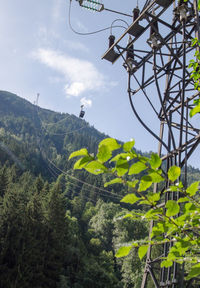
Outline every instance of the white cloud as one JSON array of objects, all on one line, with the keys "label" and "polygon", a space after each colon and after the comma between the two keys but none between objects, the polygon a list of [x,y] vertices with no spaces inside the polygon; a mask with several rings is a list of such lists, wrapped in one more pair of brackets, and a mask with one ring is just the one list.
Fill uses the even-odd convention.
[{"label": "white cloud", "polygon": [[80,101],[81,105],[84,105],[84,107],[88,108],[92,107],[92,100],[90,99],[88,99],[84,97],[83,98],[82,97]]},{"label": "white cloud", "polygon": [[103,74],[101,74],[91,62],[71,57],[65,54],[61,54],[60,52],[48,49],[39,49],[33,53],[34,58],[63,75],[65,79],[66,83],[64,88],[66,93],[68,97],[73,96],[79,96],[85,92],[94,91],[99,91],[104,88],[105,88],[106,84]]}]

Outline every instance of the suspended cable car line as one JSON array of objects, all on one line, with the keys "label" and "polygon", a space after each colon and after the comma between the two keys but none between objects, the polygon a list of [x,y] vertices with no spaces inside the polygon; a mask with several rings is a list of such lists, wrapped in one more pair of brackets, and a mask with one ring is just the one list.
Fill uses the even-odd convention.
[{"label": "suspended cable car line", "polygon": [[[38,112],[37,110],[37,114],[39,119],[41,123],[41,128],[43,129],[51,135],[55,135],[60,136],[70,134],[83,129],[87,127],[88,127],[88,123],[87,123],[81,127],[78,128],[68,132],[62,133],[54,133],[50,131],[47,130],[46,127],[45,128],[42,124],[43,122],[40,117]],[[68,118],[72,117],[71,116],[70,114]],[[63,118],[62,120],[64,120]],[[50,122],[49,124],[51,124]]]},{"label": "suspended cable car line", "polygon": [[86,125],[85,125],[82,127],[76,129],[69,132],[63,133],[53,133],[49,131],[47,132],[51,135],[63,136],[66,135],[71,134],[75,132],[79,131],[89,126],[88,125],[87,123]]},{"label": "suspended cable car line", "polygon": [[56,122],[48,123],[41,121],[43,126],[53,126],[66,120],[70,118],[71,116],[72,115],[68,115],[68,116]]},{"label": "suspended cable car line", "polygon": [[[80,186],[79,184],[83,184],[81,183],[77,184],[79,183],[70,182],[73,180],[66,178],[67,183],[68,183],[79,188],[83,188],[86,191],[90,192],[92,191],[87,189],[89,188],[83,187],[83,185]],[[57,171],[53,169],[48,165],[49,168],[53,171],[54,175],[54,177],[59,178],[57,177],[63,174],[61,172],[61,174],[57,172]],[[107,196],[108,198],[108,191],[107,193],[106,191],[107,194],[104,193],[106,192],[98,192],[93,191],[93,193],[98,195],[106,197],[104,196]],[[109,195],[109,197],[114,199],[119,200],[121,200],[121,197],[117,195]],[[69,175],[66,175],[66,177],[69,177]],[[95,188],[96,189],[99,187]],[[96,187],[95,185],[94,187]]]},{"label": "suspended cable car line", "polygon": [[[60,174],[59,174],[48,165],[47,166],[47,167],[53,177],[57,180],[58,176],[62,175]],[[81,196],[84,198],[85,198],[90,201],[94,203],[95,205],[96,203],[97,202],[93,199],[87,196],[82,194]],[[88,190],[84,189],[87,191],[91,192],[91,190]],[[73,185],[75,183],[69,183]],[[67,184],[65,183],[63,182],[63,184]],[[78,186],[79,188],[81,187],[79,186]]]},{"label": "suspended cable car line", "polygon": [[56,166],[47,156],[47,159],[52,165],[53,166],[59,171],[71,178],[76,180],[81,183],[88,185],[88,186],[99,190],[103,192],[105,192],[112,195],[117,196],[116,194],[102,188],[95,186],[84,181],[77,178],[76,177],[69,174],[65,171]]},{"label": "suspended cable car line", "polygon": [[[116,198],[121,199],[121,197],[107,190],[93,185],[79,179],[74,176],[70,175],[66,172],[58,167],[48,158],[46,154],[43,150],[41,144],[41,137],[39,137],[38,140],[38,146],[41,153],[45,159],[47,159],[48,162],[60,172],[72,179],[74,179],[79,182],[83,184],[88,185],[90,187],[98,190],[101,191],[110,195],[112,195]],[[36,109],[39,120],[41,121],[41,120],[38,113],[38,109]],[[38,108],[37,105],[36,108]],[[70,132],[71,133],[75,131]],[[105,194],[104,196],[106,196]]]}]

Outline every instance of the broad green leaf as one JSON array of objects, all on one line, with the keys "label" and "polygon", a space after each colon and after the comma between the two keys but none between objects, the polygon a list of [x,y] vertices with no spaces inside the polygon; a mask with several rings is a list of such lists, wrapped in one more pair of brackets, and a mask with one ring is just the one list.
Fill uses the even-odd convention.
[{"label": "broad green leaf", "polygon": [[167,190],[164,191],[166,192],[170,192],[168,191],[173,192],[177,192],[179,190],[178,186],[174,185],[170,186]]},{"label": "broad green leaf", "polygon": [[190,201],[191,200],[187,197],[182,197],[178,199],[177,203],[182,203]]},{"label": "broad green leaf", "polygon": [[187,277],[186,276],[186,280],[188,280],[192,278],[197,277],[200,275],[200,263],[197,264],[191,267],[191,269]]},{"label": "broad green leaf", "polygon": [[130,213],[125,215],[124,217],[123,215],[123,219],[130,218],[136,219],[140,218],[140,220],[143,215],[144,217],[144,213],[140,213],[132,212],[134,214],[130,214]]},{"label": "broad green leaf", "polygon": [[133,157],[131,153],[121,153],[119,154],[118,154],[109,161],[111,163],[112,162],[116,162],[120,159],[128,160],[129,158],[129,160],[133,159]]},{"label": "broad green leaf", "polygon": [[119,159],[116,163],[116,167],[117,175],[120,177],[127,173],[129,168],[129,166],[127,160],[121,159]]},{"label": "broad green leaf", "polygon": [[184,211],[187,212],[191,212],[196,211],[196,208],[194,204],[192,203],[186,203],[184,206]]},{"label": "broad green leaf", "polygon": [[98,160],[102,163],[106,162],[107,161],[112,157],[112,153],[111,152],[108,148],[107,146],[103,145],[102,144],[99,148],[97,156]]},{"label": "broad green leaf", "polygon": [[158,155],[159,154],[153,153],[151,154],[151,158],[149,162],[152,168],[152,169],[156,169],[159,168],[162,163],[162,161]]},{"label": "broad green leaf", "polygon": [[123,183],[123,180],[120,178],[116,178],[110,181],[105,183],[104,186],[105,187],[110,186],[108,185],[112,185],[118,183]]},{"label": "broad green leaf", "polygon": [[178,251],[181,256],[184,256],[186,252],[190,249],[192,244],[190,243],[192,242],[188,240],[190,239],[178,239],[178,241],[175,245],[175,247],[176,247]]},{"label": "broad green leaf", "polygon": [[168,171],[168,177],[170,181],[175,182],[173,181],[177,180],[181,173],[181,171],[180,167],[174,166],[172,166]]},{"label": "broad green leaf", "polygon": [[140,180],[136,180],[132,181],[127,181],[127,185],[132,188],[136,188],[135,187],[139,181]]},{"label": "broad green leaf", "polygon": [[173,216],[178,214],[180,210],[180,207],[176,201],[172,200],[168,200],[166,204],[167,212],[166,210],[166,215],[169,217]]},{"label": "broad green leaf", "polygon": [[84,168],[85,164],[86,166],[88,162],[89,163],[93,158],[89,156],[86,156],[81,158],[77,161],[76,161],[73,168],[76,170]]},{"label": "broad green leaf", "polygon": [[132,140],[123,144],[123,150],[126,152],[132,151],[131,150],[135,144],[135,140]]},{"label": "broad green leaf", "polygon": [[160,199],[160,194],[162,193],[158,192],[156,193],[149,193],[147,196],[147,197],[149,200],[149,201],[154,203],[155,205]]},{"label": "broad green leaf", "polygon": [[127,194],[120,202],[126,203],[133,204],[139,201],[141,199],[139,198],[134,194]]},{"label": "broad green leaf", "polygon": [[122,146],[115,140],[117,139],[111,138],[107,138],[103,140],[99,143],[99,148],[103,145],[107,147],[111,152],[115,150],[120,148]]},{"label": "broad green leaf", "polygon": [[97,161],[90,161],[92,162],[88,163],[89,164],[85,166],[84,169],[88,171],[88,172],[93,174],[96,175],[101,174],[107,171],[107,169],[104,165]]},{"label": "broad green leaf", "polygon": [[138,255],[141,261],[143,258],[147,253],[148,249],[148,245],[142,245],[144,246],[140,246],[138,250]]},{"label": "broad green leaf", "polygon": [[120,247],[115,255],[117,258],[123,257],[127,256],[130,252],[132,248],[132,246],[122,246],[124,247]]},{"label": "broad green leaf", "polygon": [[162,210],[163,212],[162,208],[158,208],[156,209],[152,209],[148,210],[148,212],[143,216],[147,219],[152,220],[159,219],[158,215],[162,214]]},{"label": "broad green leaf", "polygon": [[128,175],[137,174],[138,174],[143,171],[147,169],[147,167],[144,163],[140,162],[137,162],[135,163],[130,167]]},{"label": "broad green leaf", "polygon": [[81,156],[89,156],[89,154],[87,150],[88,149],[82,148],[84,149],[81,149],[77,151],[72,152],[69,157],[69,160],[74,157]]},{"label": "broad green leaf", "polygon": [[187,193],[188,194],[191,196],[194,196],[197,192],[199,189],[199,185],[200,181],[199,181],[192,183],[187,189],[186,191]]},{"label": "broad green leaf", "polygon": [[174,245],[171,249],[170,247],[170,250],[168,254],[167,259],[169,261],[173,261],[177,259],[177,258],[181,256],[178,250]]},{"label": "broad green leaf", "polygon": [[200,104],[199,104],[193,108],[190,112],[190,117],[192,117],[198,113],[200,112]]},{"label": "broad green leaf", "polygon": [[167,268],[172,266],[173,265],[173,261],[169,260],[165,260],[161,262],[161,268],[166,267]]},{"label": "broad green leaf", "polygon": [[143,163],[147,163],[149,160],[149,158],[144,156],[138,155],[138,157],[139,161]]},{"label": "broad green leaf", "polygon": [[161,175],[156,172],[154,172],[147,175],[150,176],[152,180],[153,183],[159,183],[165,180]]},{"label": "broad green leaf", "polygon": [[165,231],[166,230],[165,225],[164,223],[160,222],[161,223],[157,223],[152,229],[151,237],[154,238],[152,237],[157,236],[163,234]]},{"label": "broad green leaf", "polygon": [[143,176],[141,179],[139,186],[139,190],[140,192],[142,191],[146,191],[152,184],[152,180],[150,176]]}]

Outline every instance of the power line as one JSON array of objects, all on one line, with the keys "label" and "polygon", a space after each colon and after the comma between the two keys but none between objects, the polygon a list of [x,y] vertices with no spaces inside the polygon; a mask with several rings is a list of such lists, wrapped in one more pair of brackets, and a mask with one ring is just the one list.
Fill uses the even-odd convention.
[{"label": "power line", "polygon": [[[122,198],[121,197],[116,195],[116,193],[114,196],[112,192],[103,192],[103,193],[101,192],[98,193],[98,192],[93,191],[94,194],[97,194],[101,196],[108,196],[108,195],[107,194],[112,194],[113,195],[109,195],[110,198],[113,198],[118,200]],[[67,180],[69,183],[70,184],[77,187],[82,188],[83,188],[83,185],[81,186],[80,187],[78,183],[70,182],[70,179],[67,178]],[[49,166],[48,167],[53,171],[54,175],[54,177],[57,177],[61,175]],[[94,189],[95,189],[99,190],[99,187],[93,185]],[[84,186],[84,190],[91,192],[91,190],[89,190],[85,187]],[[65,175],[70,178],[72,177],[68,174]],[[75,180],[78,181],[79,179],[75,177],[74,181]],[[84,182],[84,184],[87,184],[88,186],[88,183]],[[56,169],[58,169],[57,166]],[[56,173],[57,176],[55,176]],[[48,158],[47,160],[49,161]],[[83,183],[79,183],[82,184],[83,184]],[[106,193],[107,193],[106,195],[105,193]]]},{"label": "power line", "polygon": [[[71,24],[71,2],[70,0],[69,9],[68,21],[70,29],[76,34],[81,36],[85,36],[92,35],[103,32],[107,30],[110,30],[110,28],[111,30],[111,26],[98,30],[90,32],[79,32],[74,29]],[[112,27],[113,28],[122,28],[126,30],[127,28],[121,25],[116,25]]]},{"label": "power line", "polygon": [[[70,175],[65,171],[56,166],[55,163],[54,163],[48,158],[46,154],[43,150],[41,146],[41,141],[40,137],[38,137],[39,143],[38,141],[38,146],[40,151],[42,155],[44,155],[47,160],[52,166],[65,175],[67,175],[69,178],[74,179],[80,183],[84,184],[90,187],[98,190],[113,196],[109,196],[111,197],[118,198],[116,199],[121,199],[121,197],[116,195],[116,194],[109,191],[93,185],[86,182],[77,178],[74,176]],[[38,109],[36,109],[39,120],[41,121],[41,117],[40,119],[38,112]],[[41,130],[45,128],[43,126]],[[54,171],[54,173],[57,173],[55,170]],[[105,196],[107,195],[103,195],[101,196]],[[38,108],[38,106],[35,107]],[[74,132],[73,130],[72,132]]]}]

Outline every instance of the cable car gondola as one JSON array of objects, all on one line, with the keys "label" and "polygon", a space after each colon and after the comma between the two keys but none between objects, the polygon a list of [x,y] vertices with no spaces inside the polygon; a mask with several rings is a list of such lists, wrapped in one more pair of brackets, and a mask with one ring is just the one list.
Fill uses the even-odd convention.
[{"label": "cable car gondola", "polygon": [[81,110],[79,116],[79,118],[83,118],[85,114],[85,111],[83,109],[84,105],[81,105]]}]

